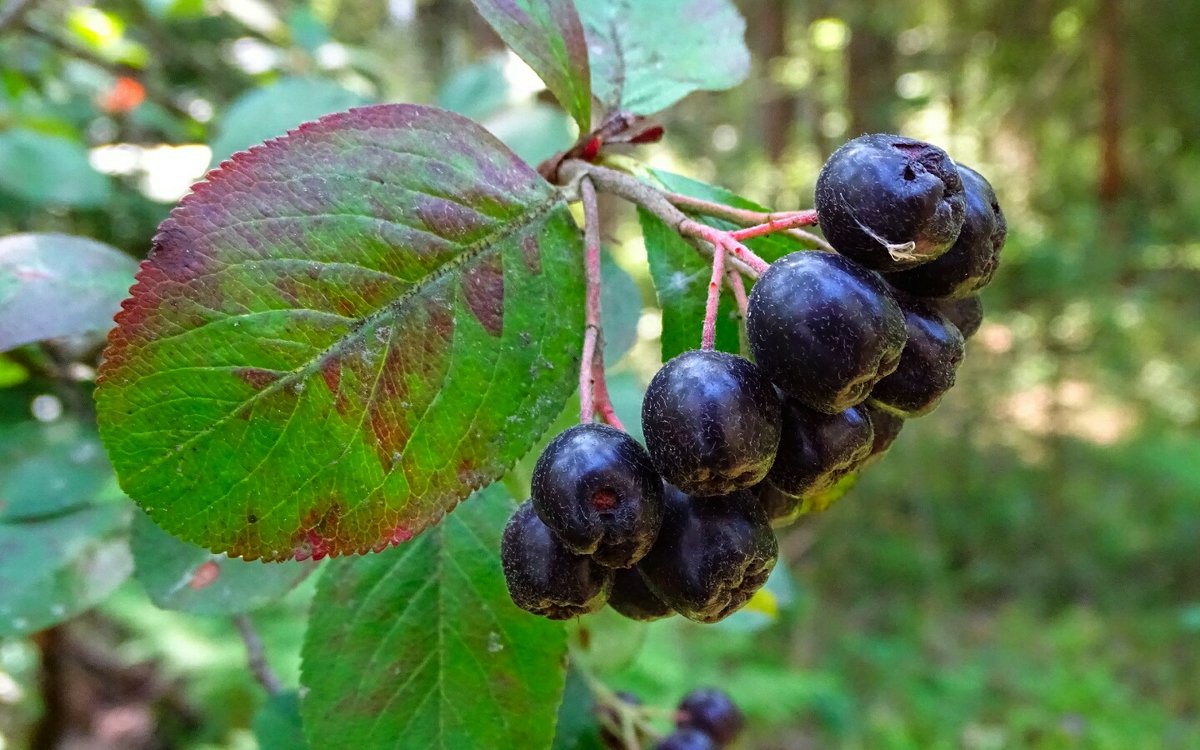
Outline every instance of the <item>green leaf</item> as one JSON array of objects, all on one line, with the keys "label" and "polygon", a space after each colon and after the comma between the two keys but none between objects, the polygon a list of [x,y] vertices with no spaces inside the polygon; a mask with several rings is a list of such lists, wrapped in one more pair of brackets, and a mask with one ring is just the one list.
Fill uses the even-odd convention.
[{"label": "green leaf", "polygon": [[604,338],[604,354],[607,367],[615,365],[626,352],[637,342],[637,325],[642,313],[642,297],[636,282],[605,252],[601,257],[601,303]]},{"label": "green leaf", "polygon": [[278,560],[364,552],[409,539],[440,519],[473,490],[498,478],[554,419],[576,384],[583,317],[582,238],[562,196],[476,124],[441,110],[409,105],[378,105],[328,117],[232,159],[187,197],[162,226],[108,342],[96,392],[101,433],[123,486],[168,533],[232,556]]},{"label": "green leaf", "polygon": [[332,563],[322,576],[314,603],[303,655],[302,684],[309,690],[302,707],[306,732],[313,747],[396,748],[545,748],[550,745],[565,672],[566,642],[564,625],[529,615],[511,604],[498,557],[500,532],[515,505],[500,486],[494,485],[466,502],[462,508],[414,543],[376,555]]},{"label": "green leaf", "polygon": [[744,42],[745,21],[728,0],[576,0],[586,33],[591,60],[592,86],[595,97],[609,109],[649,115],[666,108],[693,91],[727,89],[740,83],[749,74],[750,56]]},{"label": "green leaf", "polygon": [[591,96],[587,41],[579,16],[571,0],[471,0],[476,8],[508,46],[514,50],[542,79],[547,87],[577,123],[582,133],[589,132],[591,125]]},{"label": "green leaf", "polygon": [[0,191],[35,204],[56,204],[69,207],[86,208],[102,205],[110,198],[111,186],[107,177],[95,171],[90,165],[86,148],[78,142],[22,128],[15,128],[0,134]]},{"label": "green leaf", "polygon": [[490,56],[481,62],[459,69],[444,82],[437,92],[437,103],[439,107],[478,121],[493,114],[509,103],[511,88],[505,72],[506,54],[500,53]]},{"label": "green leaf", "polygon": [[300,710],[300,700],[297,692],[285,692],[269,697],[266,703],[254,718],[252,727],[260,750],[306,750],[310,747],[303,733]]},{"label": "green leaf", "polygon": [[603,750],[607,747],[600,738],[595,700],[585,680],[578,670],[574,668],[568,671],[562,700],[559,708],[552,750]]},{"label": "green leaf", "polygon": [[[643,211],[639,211],[652,278],[662,313],[662,357],[664,362],[684,351],[699,348],[708,284],[711,278],[711,262],[659,220]],[[652,175],[668,190],[740,208],[764,212],[768,209],[723,189],[664,171],[652,170]],[[722,290],[717,322],[716,348],[721,351],[740,352],[740,344],[736,305],[728,288]],[[790,252],[807,249],[797,241],[780,233],[750,239],[746,244],[765,261],[772,262]],[[729,222],[700,214],[693,215],[710,225],[725,229],[737,228]]]},{"label": "green leaf", "polygon": [[87,428],[72,420],[47,424],[27,423],[5,426],[0,432],[0,593],[0,637],[35,632],[74,616],[104,599],[130,573],[131,561],[125,537],[132,508],[117,489],[109,467],[95,435]]},{"label": "green leaf", "polygon": [[136,261],[108,245],[85,238],[59,234],[30,234],[12,235],[0,238],[0,352],[42,339],[106,332],[112,325],[112,320],[133,281]]},{"label": "green leaf", "polygon": [[211,553],[202,548],[177,539],[160,528],[145,513],[137,513],[133,522],[131,544],[135,565],[135,575],[157,607],[206,615],[222,615],[248,612],[272,603],[286,594],[312,572],[315,563],[294,561],[274,562],[250,562]]},{"label": "green leaf", "polygon": [[503,142],[519,157],[527,163],[536,164],[571,145],[572,139],[570,120],[558,109],[548,105],[534,104],[503,109],[482,121],[484,127]]},{"label": "green leaf", "polygon": [[253,89],[235,100],[220,118],[216,136],[211,143],[213,164],[219,164],[233,154],[270,138],[280,136],[304,122],[318,119],[322,116],[368,103],[368,98],[345,88],[332,80],[306,77],[283,78],[268,87]]}]

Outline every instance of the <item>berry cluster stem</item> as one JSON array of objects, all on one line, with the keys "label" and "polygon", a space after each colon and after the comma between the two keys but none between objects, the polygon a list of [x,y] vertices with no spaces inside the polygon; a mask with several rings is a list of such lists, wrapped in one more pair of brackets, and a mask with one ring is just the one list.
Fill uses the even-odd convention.
[{"label": "berry cluster stem", "polygon": [[590,423],[597,411],[605,422],[618,429],[624,429],[613,408],[607,387],[603,357],[603,336],[601,320],[601,244],[598,202],[595,187],[589,177],[580,180],[580,194],[584,212],[585,256],[585,331],[579,373],[580,423]]},{"label": "berry cluster stem", "polygon": [[715,246],[712,264],[712,273],[708,289],[702,332],[701,349],[711,350],[715,347],[716,321],[719,305],[720,294],[725,274],[725,247]]},{"label": "berry cluster stem", "polygon": [[820,236],[804,231],[801,227],[817,225],[818,217],[816,211],[811,209],[788,212],[765,212],[739,208],[678,193],[664,192],[664,197],[674,205],[683,210],[731,222],[745,228],[732,232],[739,240],[767,234],[782,233],[808,245],[827,251],[833,251],[832,246]]}]

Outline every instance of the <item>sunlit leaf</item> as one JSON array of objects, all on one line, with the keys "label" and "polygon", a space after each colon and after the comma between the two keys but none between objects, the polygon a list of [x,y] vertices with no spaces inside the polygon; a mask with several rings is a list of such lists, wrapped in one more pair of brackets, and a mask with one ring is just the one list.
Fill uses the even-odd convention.
[{"label": "sunlit leaf", "polygon": [[590,130],[591,93],[587,43],[579,17],[571,0],[471,0],[477,9],[499,35],[538,75],[584,132]]},{"label": "sunlit leaf", "polygon": [[363,552],[407,540],[438,520],[472,490],[499,477],[552,421],[575,386],[583,317],[581,238],[562,196],[478,125],[442,110],[408,105],[379,105],[325,118],[227,162],[180,205],[163,225],[106,349],[97,395],[101,432],[125,490],[167,531],[213,550],[250,558],[285,559]]},{"label": "sunlit leaf", "polygon": [[749,73],[750,57],[743,39],[746,23],[729,0],[575,0],[587,34],[594,96],[611,110],[622,110],[640,114],[651,114],[666,108],[693,91],[727,89],[741,82]]}]

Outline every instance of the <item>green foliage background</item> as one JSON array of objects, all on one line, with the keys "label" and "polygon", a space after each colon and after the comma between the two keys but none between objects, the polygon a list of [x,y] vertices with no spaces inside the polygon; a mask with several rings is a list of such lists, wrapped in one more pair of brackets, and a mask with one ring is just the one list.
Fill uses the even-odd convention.
[{"label": "green foliage background", "polygon": [[[1198,4],[1150,0],[1134,10],[1114,1],[906,0],[878,6],[838,0],[741,2],[753,57],[750,81],[731,92],[694,94],[664,116],[668,138],[646,152],[654,166],[709,181],[781,210],[809,206],[817,169],[831,149],[861,131],[896,130],[933,140],[990,177],[1009,215],[1010,235],[1000,273],[984,296],[988,321],[970,346],[958,385],[935,414],[907,426],[893,451],[826,514],[799,522],[780,541],[792,577],[771,583],[778,609],[707,628],[672,621],[639,629],[597,617],[587,666],[608,683],[667,706],[694,685],[717,682],[731,690],[751,717],[746,747],[863,749],[1190,748],[1200,746],[1200,343],[1194,328],[1200,317],[1200,179],[1200,69],[1191,46],[1200,29]],[[534,162],[571,143],[571,120],[551,107],[464,1],[321,0],[248,4],[179,0],[121,0],[92,4],[46,0],[0,38],[0,233],[61,232],[99,239],[138,257],[182,190],[217,157],[329,111],[371,101],[436,102],[480,120]],[[227,620],[160,611],[132,580],[86,615],[46,635],[0,639],[0,736],[6,749],[27,747],[45,728],[39,681],[80,643],[123,664],[145,664],[176,688],[144,703],[166,747],[249,748],[287,734],[287,701],[254,720],[263,699],[246,672],[241,646]],[[614,397],[621,415],[633,421],[641,388],[658,365],[660,327],[635,213],[608,216],[616,263],[640,289],[645,310],[623,310],[615,324],[633,346],[614,366]],[[35,396],[54,396],[72,420],[88,421],[87,372],[78,388],[44,376],[94,358],[95,340],[68,350],[25,347],[0,357],[2,440],[28,431]],[[295,687],[310,582],[254,616],[284,683]],[[113,81],[121,74],[141,80],[148,97],[129,112],[112,106]],[[529,466],[518,466],[506,483],[524,493]]]}]

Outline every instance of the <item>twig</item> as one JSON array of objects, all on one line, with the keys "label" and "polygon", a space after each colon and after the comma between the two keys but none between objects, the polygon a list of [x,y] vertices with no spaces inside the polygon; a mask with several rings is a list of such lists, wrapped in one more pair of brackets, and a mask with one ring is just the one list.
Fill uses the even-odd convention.
[{"label": "twig", "polygon": [[828,252],[834,252],[834,247],[823,238],[810,232],[798,228],[794,228],[782,232],[786,235],[806,244],[809,244],[821,250]]},{"label": "twig", "polygon": [[266,661],[262,642],[249,617],[244,614],[233,616],[232,621],[239,632],[246,648],[248,665],[254,677],[269,695],[276,695],[282,691],[282,683]]},{"label": "twig", "polygon": [[746,322],[748,311],[748,298],[744,281],[741,275],[732,269],[726,269],[726,278],[735,299],[739,318],[738,328],[740,351],[745,352],[749,350],[749,344],[747,335]]},{"label": "twig", "polygon": [[[802,242],[826,251],[833,251],[832,247],[824,238],[799,228],[817,224],[817,213],[812,209],[792,212],[765,212],[743,209],[678,193],[667,192],[662,194],[674,205],[683,210],[727,221],[747,227],[788,224],[790,228],[776,228],[763,233],[779,232]],[[735,230],[734,235],[748,230]],[[741,237],[742,239],[758,235],[752,234]]]},{"label": "twig", "polygon": [[585,330],[579,374],[580,422],[586,424],[592,421],[594,413],[594,401],[595,365],[597,358],[597,351],[601,349],[600,244],[599,212],[595,187],[587,176],[580,181],[580,193],[584,214],[586,303],[585,308]]},{"label": "twig", "polygon": [[701,348],[705,350],[711,350],[715,347],[716,324],[721,289],[723,285],[724,273],[725,248],[721,246],[716,246],[712,264],[712,273],[708,287],[704,320],[702,330]]},{"label": "twig", "polygon": [[580,366],[581,423],[589,423],[596,412],[604,422],[617,429],[624,431],[624,427],[613,407],[607,386],[604,359],[604,339],[602,325],[601,286],[601,247],[599,210],[595,188],[590,179],[586,177],[580,181],[580,196],[584,207],[585,223],[586,327],[583,355]]},{"label": "twig", "polygon": [[0,33],[2,33],[11,26],[21,22],[26,12],[30,11],[37,0],[12,0],[2,9],[0,9]]},{"label": "twig", "polygon": [[659,218],[683,236],[701,239],[715,247],[720,246],[740,261],[748,270],[750,276],[756,276],[770,265],[760,258],[728,232],[693,220],[672,204],[660,191],[622,172],[576,160],[569,160],[560,167],[560,175],[568,181],[585,175],[591,178],[597,189],[616,195],[635,204]]},{"label": "twig", "polygon": [[732,236],[739,240],[743,240],[759,236],[780,232],[785,230],[814,225],[817,223],[817,214],[813,209],[783,214],[770,214],[765,222],[742,229],[731,232]]}]

